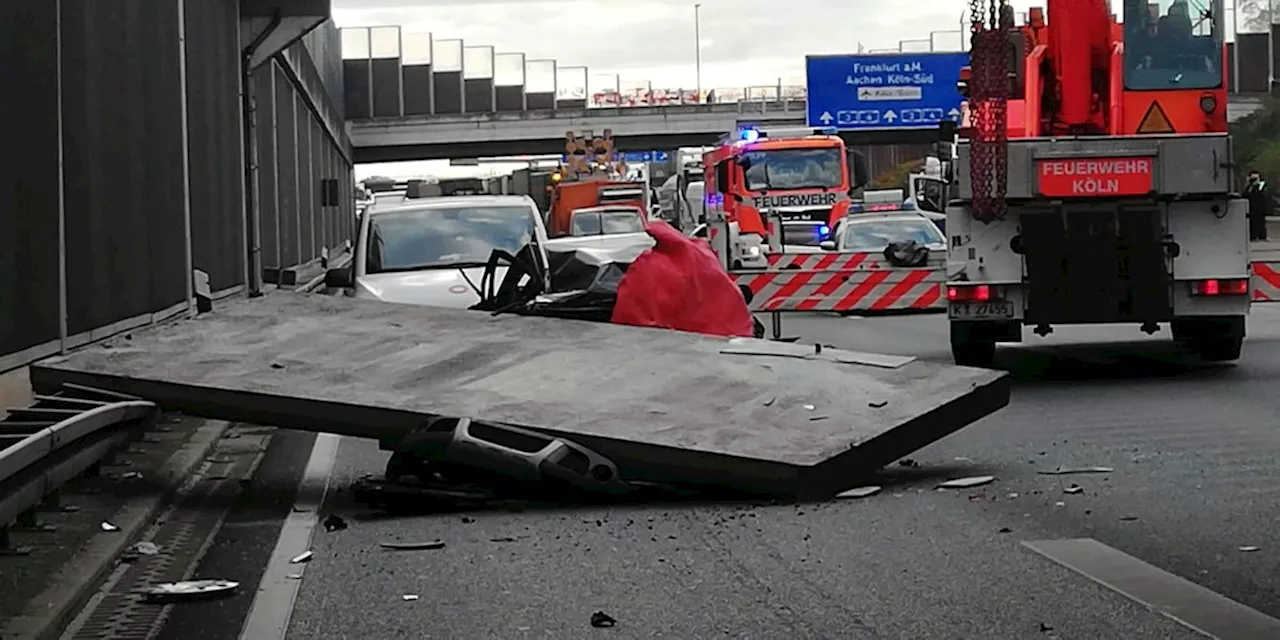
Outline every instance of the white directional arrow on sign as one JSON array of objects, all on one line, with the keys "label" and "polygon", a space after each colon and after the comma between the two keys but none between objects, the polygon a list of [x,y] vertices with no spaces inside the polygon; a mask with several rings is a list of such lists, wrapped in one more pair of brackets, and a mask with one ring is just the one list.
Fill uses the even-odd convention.
[{"label": "white directional arrow on sign", "polygon": [[897,119],[897,115],[891,110],[884,113],[884,119],[891,123]]},{"label": "white directional arrow on sign", "polygon": [[823,112],[819,118],[820,121],[824,124],[830,124],[834,118],[830,112]]},{"label": "white directional arrow on sign", "polygon": [[948,115],[953,118],[955,118],[962,114],[961,113],[958,109],[953,108],[953,109],[948,112]]},{"label": "white directional arrow on sign", "polygon": [[863,88],[859,90],[858,98],[861,100],[866,99],[870,94],[869,89]]}]

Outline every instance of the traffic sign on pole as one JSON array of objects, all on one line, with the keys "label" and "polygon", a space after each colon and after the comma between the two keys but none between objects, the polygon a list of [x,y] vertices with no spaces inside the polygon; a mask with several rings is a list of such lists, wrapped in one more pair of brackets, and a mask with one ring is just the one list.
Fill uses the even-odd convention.
[{"label": "traffic sign on pole", "polygon": [[844,130],[874,130],[935,128],[945,120],[959,121],[962,98],[957,89],[961,68],[969,64],[967,52],[930,52],[926,53],[910,53],[806,56],[807,88],[807,125],[811,127],[833,127]]}]

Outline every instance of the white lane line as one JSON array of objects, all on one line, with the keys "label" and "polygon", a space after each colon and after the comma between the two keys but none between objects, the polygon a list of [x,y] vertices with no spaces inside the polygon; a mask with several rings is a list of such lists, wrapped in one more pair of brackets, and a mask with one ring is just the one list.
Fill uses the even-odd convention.
[{"label": "white lane line", "polygon": [[291,565],[290,560],[310,548],[320,509],[324,503],[341,436],[323,433],[317,435],[311,454],[306,465],[293,508],[283,523],[278,540],[259,585],[252,608],[240,634],[240,640],[269,640],[275,638],[284,639],[287,633],[295,601],[301,585],[301,580],[288,578],[289,574],[302,573],[304,565]]},{"label": "white lane line", "polygon": [[1037,553],[1102,585],[1152,609],[1198,632],[1220,640],[1257,640],[1265,638],[1280,638],[1280,621],[1265,614],[1090,538],[1024,541],[1024,545]]}]

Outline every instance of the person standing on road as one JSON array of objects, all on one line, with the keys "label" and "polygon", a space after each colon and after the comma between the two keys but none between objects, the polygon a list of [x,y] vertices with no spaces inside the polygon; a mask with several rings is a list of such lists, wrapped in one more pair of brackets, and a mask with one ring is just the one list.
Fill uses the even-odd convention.
[{"label": "person standing on road", "polygon": [[1255,170],[1249,172],[1245,195],[1249,203],[1248,219],[1251,241],[1267,241],[1266,217],[1272,214],[1273,201],[1266,181],[1262,179],[1259,171]]}]

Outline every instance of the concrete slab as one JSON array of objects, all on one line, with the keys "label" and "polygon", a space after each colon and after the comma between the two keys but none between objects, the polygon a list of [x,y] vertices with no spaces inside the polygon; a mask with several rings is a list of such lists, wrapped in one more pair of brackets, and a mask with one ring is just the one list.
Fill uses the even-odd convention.
[{"label": "concrete slab", "polygon": [[395,441],[433,416],[454,416],[509,423],[570,439],[613,459],[626,479],[716,484],[777,493],[820,493],[847,489],[862,475],[941,438],[1008,404],[1009,383],[1003,372],[913,361],[894,366],[860,364],[857,358],[803,358],[740,353],[743,341],[652,329],[389,304],[338,297],[275,293],[262,298],[222,302],[209,314],[144,331],[31,366],[31,380],[37,391],[72,382],[133,394],[193,415]]}]

